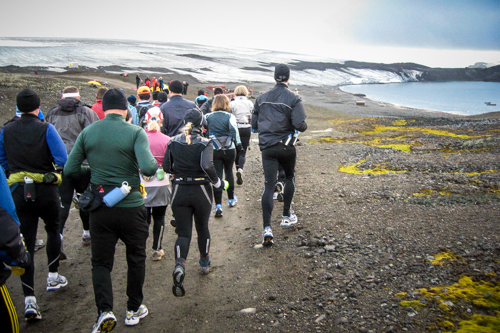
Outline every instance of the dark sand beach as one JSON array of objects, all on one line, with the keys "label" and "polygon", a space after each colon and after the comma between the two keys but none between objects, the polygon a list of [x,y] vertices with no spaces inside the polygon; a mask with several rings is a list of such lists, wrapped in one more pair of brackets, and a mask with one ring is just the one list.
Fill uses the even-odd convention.
[{"label": "dark sand beach", "polygon": [[[113,273],[115,314],[119,320],[115,332],[425,332],[478,332],[496,332],[499,326],[500,224],[500,124],[497,113],[471,117],[398,107],[346,93],[335,87],[294,87],[292,79],[290,88],[298,91],[306,105],[308,130],[300,136],[296,172],[296,190],[293,206],[300,222],[295,226],[284,230],[278,226],[283,204],[276,201],[272,219],[275,244],[272,248],[261,248],[262,215],[260,198],[263,188],[263,174],[260,154],[254,133],[244,173],[244,184],[235,189],[239,204],[232,209],[223,204],[224,218],[210,221],[212,240],[212,272],[207,275],[199,275],[197,254],[194,246],[187,261],[186,297],[176,299],[171,292],[175,234],[168,222],[172,213],[167,212],[166,230],[163,242],[167,255],[162,261],[153,262],[148,250],[144,302],[151,312],[138,326],[125,328],[126,297],[125,292],[126,269],[124,245],[118,242]],[[91,279],[90,247],[81,245],[81,224],[76,209],[72,209],[65,231],[65,248],[69,259],[61,263],[60,272],[69,280],[68,287],[55,292],[44,291],[47,269],[44,248],[36,253],[36,296],[44,319],[33,323],[24,322],[24,302],[19,278],[13,276],[6,282],[21,321],[21,332],[90,332],[97,316]],[[93,79],[108,82],[108,86],[122,88],[134,95],[135,73],[126,78],[117,74],[71,72],[56,74],[0,74],[0,119],[2,123],[14,116],[15,96],[24,87],[31,87],[40,94],[44,113],[56,103],[66,85],[78,85],[84,102],[94,103],[96,89],[85,83]],[[187,99],[194,100],[197,90],[206,86],[192,78],[173,75],[165,79],[187,80],[190,84]],[[249,85],[256,95],[272,85]],[[39,239],[45,239],[43,224],[40,220]],[[238,83],[215,82],[234,89]],[[355,105],[362,99],[364,106]]]}]

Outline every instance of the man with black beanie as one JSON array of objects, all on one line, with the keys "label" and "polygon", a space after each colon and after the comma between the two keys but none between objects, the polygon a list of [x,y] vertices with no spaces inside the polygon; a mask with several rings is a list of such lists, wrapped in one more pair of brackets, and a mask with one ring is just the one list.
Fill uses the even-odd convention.
[{"label": "man with black beanie", "polygon": [[[125,324],[130,326],[135,325],[149,313],[147,308],[143,303],[143,287],[145,276],[146,244],[149,230],[143,198],[139,190],[140,180],[138,173],[139,168],[144,176],[153,176],[157,170],[157,163],[150,151],[146,132],[141,128],[125,121],[128,103],[124,92],[119,89],[110,89],[103,96],[103,110],[107,116],[102,120],[94,123],[83,130],[76,141],[64,170],[66,176],[77,178],[86,173],[80,164],[87,158],[91,172],[90,189],[100,204],[95,209],[90,211],[90,230],[92,237],[91,247],[92,251],[92,277],[96,304],[98,311],[98,318],[93,332],[110,331],[116,326],[116,318],[113,313],[113,296],[111,278],[116,243],[120,238],[125,245],[128,266],[127,283],[127,294],[128,298]],[[121,187],[130,191],[122,200],[112,206],[103,205],[101,201],[113,190]]]},{"label": "man with black beanie", "polygon": [[162,104],[160,108],[163,115],[163,125],[161,131],[168,136],[172,137],[180,133],[180,129],[184,126],[184,117],[187,111],[197,107],[195,103],[187,100],[182,97],[183,83],[177,80],[175,80],[170,83],[169,88],[170,92],[169,99],[166,103]]},{"label": "man with black beanie", "polygon": [[[46,248],[49,274],[47,280],[47,291],[57,290],[66,286],[68,282],[64,276],[58,274],[61,245],[59,230],[60,201],[57,189],[58,182],[55,177],[56,164],[60,170],[66,163],[67,155],[63,141],[52,124],[40,121],[38,115],[40,104],[40,99],[36,92],[30,89],[25,89],[18,93],[16,100],[18,109],[22,112],[20,120],[9,123],[0,130],[0,164],[9,176],[8,181],[16,208],[20,223],[20,230],[25,239],[26,247],[32,258],[34,257],[35,247],[39,218],[43,219],[47,236],[47,244]],[[27,320],[41,319],[41,314],[35,298],[34,281],[35,268],[33,261],[21,278],[25,299],[25,316]]]},{"label": "man with black beanie", "polygon": [[273,88],[257,97],[254,107],[252,119],[252,130],[259,133],[259,145],[262,155],[262,160],[265,177],[265,187],[262,197],[263,223],[264,227],[263,234],[263,245],[268,246],[274,244],[271,226],[271,217],[274,203],[273,194],[277,181],[277,176],[279,165],[283,168],[286,177],[283,195],[284,199],[283,213],[280,226],[289,227],[297,222],[297,217],[290,208],[295,189],[294,177],[296,158],[296,152],[295,145],[298,133],[307,130],[305,109],[299,96],[289,90],[288,85],[290,74],[290,68],[285,64],[280,64],[275,67],[274,77],[277,84]]}]

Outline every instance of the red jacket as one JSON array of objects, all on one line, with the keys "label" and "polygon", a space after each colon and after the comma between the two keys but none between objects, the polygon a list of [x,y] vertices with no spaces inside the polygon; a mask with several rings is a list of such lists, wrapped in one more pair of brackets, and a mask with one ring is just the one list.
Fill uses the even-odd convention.
[{"label": "red jacket", "polygon": [[105,118],[105,115],[102,108],[102,99],[97,99],[96,103],[90,108],[94,111],[95,111],[99,118],[101,120]]}]

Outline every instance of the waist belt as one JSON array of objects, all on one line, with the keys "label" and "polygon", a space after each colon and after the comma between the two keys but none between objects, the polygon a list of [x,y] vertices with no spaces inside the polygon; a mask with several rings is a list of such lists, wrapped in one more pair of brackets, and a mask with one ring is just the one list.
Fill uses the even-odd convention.
[{"label": "waist belt", "polygon": [[205,181],[208,179],[204,177],[192,178],[194,177],[179,177],[174,179],[176,181],[185,181],[189,182],[196,181]]}]

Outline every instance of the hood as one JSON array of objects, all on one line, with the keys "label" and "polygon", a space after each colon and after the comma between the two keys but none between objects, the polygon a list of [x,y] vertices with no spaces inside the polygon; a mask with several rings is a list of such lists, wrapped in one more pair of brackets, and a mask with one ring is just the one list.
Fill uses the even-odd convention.
[{"label": "hood", "polygon": [[67,99],[62,99],[58,101],[58,104],[61,110],[65,112],[71,112],[75,111],[77,107],[83,105],[83,103],[79,100],[75,98],[65,98]]}]

